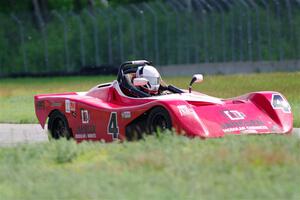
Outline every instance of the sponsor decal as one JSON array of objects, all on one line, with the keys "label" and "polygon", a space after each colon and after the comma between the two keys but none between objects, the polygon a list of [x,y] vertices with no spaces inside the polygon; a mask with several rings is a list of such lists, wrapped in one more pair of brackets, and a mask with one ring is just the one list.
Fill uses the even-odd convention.
[{"label": "sponsor decal", "polygon": [[66,101],[65,99],[65,112],[67,113],[71,113],[69,112],[74,111],[75,113],[76,109],[76,103],[67,99]]},{"label": "sponsor decal", "polygon": [[77,139],[91,139],[96,138],[96,126],[94,125],[81,125],[77,128],[76,132],[75,137]]},{"label": "sponsor decal", "polygon": [[226,110],[224,111],[223,111],[227,118],[229,118],[231,120],[240,120],[245,119],[246,115],[243,113],[239,111],[235,110]]},{"label": "sponsor decal", "polygon": [[76,103],[72,101],[70,103],[70,110],[75,112],[76,110]]},{"label": "sponsor decal", "polygon": [[77,113],[73,111],[71,113],[74,118],[78,117],[77,116]]},{"label": "sponsor decal", "polygon": [[232,132],[241,131],[243,133],[257,133],[257,130],[268,130],[268,127],[266,126],[245,126],[241,127],[236,127],[225,129],[222,130],[226,133],[228,132]]},{"label": "sponsor decal", "polygon": [[285,113],[291,113],[291,108],[288,102],[279,94],[272,94],[272,98],[271,103],[273,108],[276,109],[280,109]]},{"label": "sponsor decal", "polygon": [[185,116],[192,115],[194,113],[193,109],[185,105],[178,105],[177,107],[181,116]]},{"label": "sponsor decal", "polygon": [[250,120],[248,121],[238,121],[223,123],[222,126],[223,129],[226,128],[238,127],[245,126],[261,126],[265,124],[260,120]]},{"label": "sponsor decal", "polygon": [[83,124],[85,124],[89,123],[90,118],[88,110],[82,109],[81,110],[81,119]]},{"label": "sponsor decal", "polygon": [[131,118],[131,112],[129,111],[125,111],[121,113],[121,117],[124,119],[128,119]]},{"label": "sponsor decal", "polygon": [[241,131],[242,133],[249,132],[255,132],[258,130],[268,130],[268,127],[260,120],[251,120],[249,121],[238,121],[228,122],[221,125],[222,127],[223,132],[230,132]]},{"label": "sponsor decal", "polygon": [[108,134],[111,135],[112,135],[112,139],[114,140],[118,139],[119,134],[119,130],[117,118],[117,112],[111,112],[109,121],[107,129]]},{"label": "sponsor decal", "polygon": [[60,107],[62,104],[63,103],[57,102],[52,102],[51,105],[51,107]]},{"label": "sponsor decal", "polygon": [[257,130],[241,130],[241,134],[247,134],[254,133],[258,133]]},{"label": "sponsor decal", "polygon": [[37,100],[36,105],[37,110],[44,110],[45,108],[45,101],[38,101]]},{"label": "sponsor decal", "polygon": [[273,125],[271,129],[273,133],[274,132],[280,132],[280,127],[277,125]]},{"label": "sponsor decal", "polygon": [[66,113],[70,113],[70,100],[65,100],[65,111]]}]

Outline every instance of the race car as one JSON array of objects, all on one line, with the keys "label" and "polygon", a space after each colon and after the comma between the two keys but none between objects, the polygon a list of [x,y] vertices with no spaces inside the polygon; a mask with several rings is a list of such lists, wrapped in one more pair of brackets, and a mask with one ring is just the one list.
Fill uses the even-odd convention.
[{"label": "race car", "polygon": [[72,138],[79,142],[83,140],[103,141],[110,142],[116,140],[131,140],[143,138],[144,134],[154,134],[159,131],[170,129],[179,134],[183,134],[189,137],[210,138],[222,137],[231,134],[239,135],[246,134],[280,134],[291,133],[293,126],[293,118],[290,105],[284,96],[277,92],[267,91],[250,93],[237,97],[225,99],[209,96],[192,90],[192,84],[201,82],[204,77],[200,74],[194,74],[187,90],[181,89],[163,82],[157,70],[153,67],[151,62],[143,60],[125,62],[120,66],[116,80],[111,82],[97,85],[86,92],[71,92],[55,94],[43,94],[34,96],[36,115],[40,124],[44,128],[48,118],[48,128],[53,138],[58,139],[63,137],[68,139]]}]

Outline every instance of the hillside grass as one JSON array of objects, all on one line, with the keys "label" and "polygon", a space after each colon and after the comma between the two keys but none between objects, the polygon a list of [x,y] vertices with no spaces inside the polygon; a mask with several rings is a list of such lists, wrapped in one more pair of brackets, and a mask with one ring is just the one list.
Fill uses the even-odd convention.
[{"label": "hillside grass", "polygon": [[0,148],[0,199],[11,200],[20,199],[24,200],[43,199],[165,199],[278,199],[300,199],[300,140],[294,136],[271,135],[261,136],[230,136],[220,139],[203,140],[199,139],[191,139],[181,136],[176,136],[166,133],[157,137],[148,137],[144,140],[137,142],[130,142],[105,144],[97,142],[91,143],[85,142],[77,144],[73,141],[52,141],[46,143]]},{"label": "hillside grass", "polygon": [[[1,107],[0,118],[0,123],[37,123],[37,119],[34,112],[33,96],[37,94],[48,93],[55,93],[75,91],[85,91],[97,84],[111,81],[116,78],[113,76],[95,76],[91,77],[66,77],[44,78],[18,78],[0,79],[0,103]],[[288,100],[291,105],[294,116],[294,127],[300,127],[300,72],[296,72],[292,73],[267,73],[261,74],[239,75],[221,76],[223,75],[205,76],[203,83],[194,85],[194,90],[214,96],[218,97],[227,98],[241,95],[249,92],[258,91],[277,91],[283,94]],[[169,83],[185,89],[190,81],[190,77],[167,77],[163,79]]]}]

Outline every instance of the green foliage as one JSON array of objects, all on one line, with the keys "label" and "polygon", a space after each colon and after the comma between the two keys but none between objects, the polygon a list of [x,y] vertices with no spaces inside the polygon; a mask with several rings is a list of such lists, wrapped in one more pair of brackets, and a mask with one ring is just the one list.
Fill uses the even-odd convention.
[{"label": "green foliage", "polygon": [[[73,10],[74,8],[74,2],[76,1],[72,0],[48,0],[48,4],[49,10],[59,9],[60,10]],[[84,2],[88,2],[86,1],[79,0],[79,4],[83,4]]]},{"label": "green foliage", "polygon": [[2,1],[1,0],[0,12],[3,13],[17,12],[24,11],[29,11],[31,8],[31,0],[24,0],[20,1],[12,0],[4,1],[6,0]]},{"label": "green foliage", "polygon": [[128,4],[141,3],[146,2],[153,1],[155,0],[108,0],[108,3],[113,6],[120,5]]},{"label": "green foliage", "polygon": [[[7,50],[0,54],[0,75],[9,75],[17,73],[30,72],[34,73],[49,72],[78,72],[82,66],[95,66],[98,60],[98,65],[116,65],[125,60],[138,59],[146,59],[151,60],[160,65],[209,62],[248,61],[294,59],[299,58],[300,46],[299,34],[300,14],[299,6],[293,6],[290,13],[292,17],[290,20],[288,11],[284,5],[277,16],[275,6],[270,6],[269,10],[260,5],[257,9],[257,13],[253,10],[247,11],[241,4],[235,3],[224,13],[215,11],[205,12],[198,10],[190,12],[183,10],[177,11],[171,6],[160,1],[149,1],[148,4],[156,14],[155,15],[143,4],[136,4],[138,9],[131,5],[101,7],[97,5],[92,9],[77,9],[73,1],[69,0],[60,1],[56,0],[48,0],[49,9],[58,9],[60,14],[64,17],[66,30],[62,21],[51,12],[45,15],[45,32],[40,31],[31,13],[16,14],[23,24],[24,30],[24,44],[21,44],[21,29],[8,13],[2,15],[0,21],[1,28],[0,33],[0,48]],[[76,15],[70,13],[69,10],[76,10]],[[82,1],[78,1],[84,7],[88,6]],[[111,4],[118,4],[120,1],[112,1]],[[82,22],[81,30],[78,16]],[[25,61],[23,49],[25,52]]]},{"label": "green foliage", "polygon": [[294,136],[269,135],[265,136],[227,136],[221,139],[211,139],[207,140],[191,139],[166,133],[162,133],[159,140],[155,137],[147,137],[144,141],[106,144],[97,142],[85,142],[77,144],[73,141],[51,141],[47,143],[24,145],[14,147],[0,148],[0,192],[3,199],[127,199],[275,199],[299,199],[300,193],[298,189],[300,181],[299,177],[300,151],[300,139]]}]

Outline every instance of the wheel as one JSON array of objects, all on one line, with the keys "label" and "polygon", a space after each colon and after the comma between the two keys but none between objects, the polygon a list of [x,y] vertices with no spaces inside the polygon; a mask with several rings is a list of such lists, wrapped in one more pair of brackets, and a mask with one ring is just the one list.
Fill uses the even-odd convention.
[{"label": "wheel", "polygon": [[52,138],[56,139],[63,138],[70,139],[71,137],[71,131],[69,127],[68,122],[65,116],[59,111],[54,111],[50,114],[48,124],[48,130],[50,131]]},{"label": "wheel", "polygon": [[168,129],[170,130],[172,128],[172,124],[170,116],[168,112],[165,108],[161,107],[156,107],[150,111],[147,121],[147,125],[148,133],[150,134],[159,132],[157,131],[159,130],[164,131]]}]

